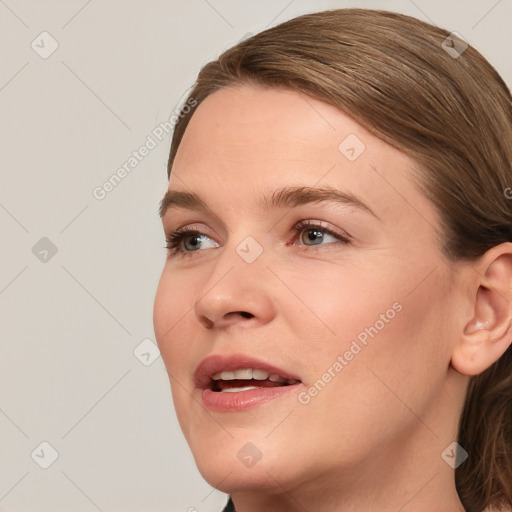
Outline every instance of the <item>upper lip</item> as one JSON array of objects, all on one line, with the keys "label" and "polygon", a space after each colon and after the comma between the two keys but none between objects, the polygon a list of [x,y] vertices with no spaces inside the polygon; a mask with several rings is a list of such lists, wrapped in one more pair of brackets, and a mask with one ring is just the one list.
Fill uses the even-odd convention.
[{"label": "upper lip", "polygon": [[194,373],[194,380],[196,387],[203,389],[209,386],[212,381],[212,376],[219,372],[226,371],[233,371],[238,369],[255,368],[266,370],[271,374],[276,374],[287,379],[291,379],[301,380],[298,376],[288,371],[248,355],[244,354],[233,354],[229,355],[216,354],[207,357],[199,364]]}]

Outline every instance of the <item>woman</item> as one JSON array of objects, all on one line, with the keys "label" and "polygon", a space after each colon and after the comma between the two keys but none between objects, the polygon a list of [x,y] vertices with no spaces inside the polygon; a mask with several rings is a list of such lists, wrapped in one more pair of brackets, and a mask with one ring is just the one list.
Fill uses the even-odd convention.
[{"label": "woman", "polygon": [[212,486],[231,495],[226,511],[250,512],[341,511],[473,511],[512,506],[512,207],[512,97],[500,76],[477,51],[453,34],[404,15],[361,9],[340,9],[301,16],[242,41],[202,69],[173,135],[168,169],[170,182],[160,210],[167,241],[168,255],[155,298],[154,319],[156,337],[168,371],[177,416],[201,474]]}]

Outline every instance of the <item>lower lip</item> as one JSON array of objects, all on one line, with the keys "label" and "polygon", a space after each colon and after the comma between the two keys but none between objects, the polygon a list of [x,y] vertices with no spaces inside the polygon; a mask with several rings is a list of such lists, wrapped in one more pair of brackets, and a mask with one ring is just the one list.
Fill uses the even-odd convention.
[{"label": "lower lip", "polygon": [[301,383],[297,383],[291,385],[285,386],[261,388],[237,392],[215,392],[207,388],[203,390],[197,389],[201,396],[203,405],[213,411],[235,411],[244,410],[255,406],[284,396],[297,390]]}]

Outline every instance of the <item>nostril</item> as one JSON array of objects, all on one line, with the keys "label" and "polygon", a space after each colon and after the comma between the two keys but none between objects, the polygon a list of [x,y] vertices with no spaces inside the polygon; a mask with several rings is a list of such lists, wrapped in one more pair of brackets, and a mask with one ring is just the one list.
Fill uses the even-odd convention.
[{"label": "nostril", "polygon": [[210,319],[205,316],[201,316],[199,319],[202,324],[208,329],[210,329],[213,327],[213,323]]},{"label": "nostril", "polygon": [[240,314],[242,317],[247,318],[251,318],[253,315],[247,312],[243,311],[241,311]]}]

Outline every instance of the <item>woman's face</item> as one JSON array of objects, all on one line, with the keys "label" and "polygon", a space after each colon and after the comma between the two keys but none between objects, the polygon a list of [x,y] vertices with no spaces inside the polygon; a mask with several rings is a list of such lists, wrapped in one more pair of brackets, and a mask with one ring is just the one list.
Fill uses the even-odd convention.
[{"label": "woman's face", "polygon": [[[201,235],[188,234],[178,245],[179,252],[168,254],[157,291],[154,309],[155,334],[169,375],[177,416],[201,474],[212,485],[226,492],[267,488],[276,492],[338,482],[383,482],[396,476],[396,471],[418,473],[426,483],[428,460],[450,470],[440,454],[456,437],[460,377],[449,364],[460,325],[455,316],[461,300],[461,271],[442,256],[435,236],[440,222],[434,207],[416,187],[411,170],[415,162],[377,138],[334,107],[295,92],[251,86],[223,88],[207,98],[195,111],[176,155],[168,191],[196,194],[204,206],[169,198],[162,218],[166,237],[180,228],[196,229]],[[211,373],[220,366],[205,366],[206,380],[198,385],[194,375],[199,364],[211,355],[239,357],[219,365],[227,370],[250,368],[263,369],[268,365],[300,381],[294,385],[274,387],[268,380],[249,391],[211,391]],[[318,199],[316,190],[337,190],[339,199],[326,193]],[[235,382],[237,388],[255,383]],[[218,387],[234,386],[228,381]]]}]

